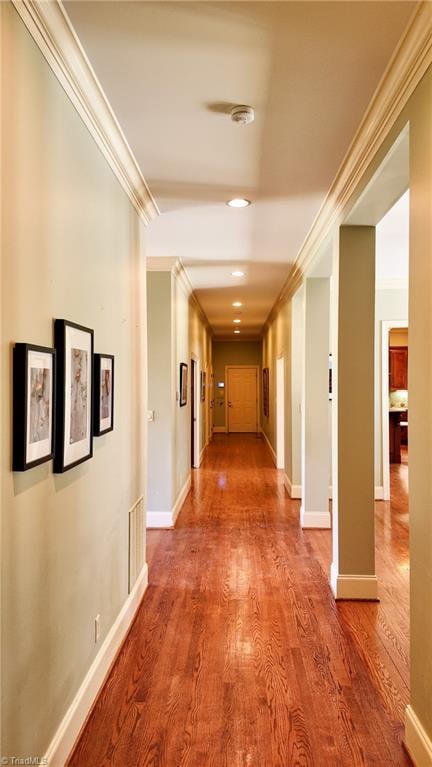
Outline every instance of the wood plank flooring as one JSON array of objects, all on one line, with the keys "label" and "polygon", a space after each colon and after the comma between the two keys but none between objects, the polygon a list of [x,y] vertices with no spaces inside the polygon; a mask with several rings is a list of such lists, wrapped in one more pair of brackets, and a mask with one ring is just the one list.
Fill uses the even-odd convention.
[{"label": "wood plank flooring", "polygon": [[122,650],[68,763],[69,767],[265,767],[386,767],[412,764],[401,745],[403,712],[408,699],[408,556],[407,499],[402,466],[392,471],[395,503],[377,505],[377,563],[381,603],[335,603],[329,590],[330,532],[299,529],[299,503],[287,498],[280,473],[274,468],[263,440],[250,435],[215,435],[200,470],[194,472],[193,486],[174,531],[148,531],[149,588]]}]

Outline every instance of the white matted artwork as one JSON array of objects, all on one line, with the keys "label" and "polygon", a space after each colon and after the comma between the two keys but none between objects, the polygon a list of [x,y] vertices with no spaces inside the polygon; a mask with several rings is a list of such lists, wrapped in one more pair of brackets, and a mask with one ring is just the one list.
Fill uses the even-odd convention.
[{"label": "white matted artwork", "polygon": [[25,344],[16,344],[14,351],[14,398],[13,413],[14,423],[13,456],[13,471],[23,471],[53,458],[53,435],[55,384],[55,349]]},{"label": "white matted artwork", "polygon": [[94,354],[94,436],[100,436],[112,430],[113,430],[114,398],[114,356],[106,354]]},{"label": "white matted artwork", "polygon": [[63,320],[55,320],[55,340],[59,366],[57,382],[58,410],[56,456],[54,466],[55,472],[62,472],[92,457],[93,445],[92,415],[93,405],[93,331],[82,326]]}]

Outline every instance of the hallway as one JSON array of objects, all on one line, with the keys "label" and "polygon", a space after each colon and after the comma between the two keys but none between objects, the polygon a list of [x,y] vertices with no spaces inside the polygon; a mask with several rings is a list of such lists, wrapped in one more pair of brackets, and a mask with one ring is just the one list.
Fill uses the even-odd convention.
[{"label": "hallway", "polygon": [[407,535],[401,508],[393,514],[386,504],[378,504],[378,575],[387,582],[380,586],[381,603],[334,603],[322,565],[328,566],[330,550],[329,531],[301,531],[298,524],[299,502],[289,500],[263,440],[249,435],[215,435],[200,470],[194,473],[193,488],[173,531],[149,531],[149,588],[124,646],[70,761],[68,767],[151,767],[264,767],[386,765],[411,764],[401,744],[403,711],[408,699],[407,576]]}]

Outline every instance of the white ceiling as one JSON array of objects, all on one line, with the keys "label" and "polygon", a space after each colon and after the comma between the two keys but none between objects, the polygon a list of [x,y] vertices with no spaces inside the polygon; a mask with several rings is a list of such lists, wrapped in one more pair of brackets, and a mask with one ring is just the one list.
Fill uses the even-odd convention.
[{"label": "white ceiling", "polygon": [[[271,2],[102,2],[68,2],[64,4],[163,214],[149,227],[148,256],[181,257],[201,304],[216,335],[232,335],[233,300],[242,300],[240,338],[258,335],[319,208],[390,57],[416,4],[403,2]],[[256,109],[256,122],[246,127],[234,125],[227,116],[231,104],[248,103]],[[223,203],[232,196],[246,196],[254,202],[250,209],[232,210]],[[237,267],[245,272],[245,278],[233,278],[230,273]]]}]

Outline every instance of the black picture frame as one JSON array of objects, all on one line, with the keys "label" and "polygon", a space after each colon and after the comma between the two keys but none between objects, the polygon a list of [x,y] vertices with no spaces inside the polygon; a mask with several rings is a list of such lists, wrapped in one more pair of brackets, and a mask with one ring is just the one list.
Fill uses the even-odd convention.
[{"label": "black picture frame", "polygon": [[[57,409],[54,466],[54,473],[63,473],[88,460],[93,457],[93,365],[94,333],[92,329],[64,319],[54,319],[54,344],[57,352],[56,399]],[[74,377],[72,371],[72,351],[76,353],[77,360],[74,364],[77,370]],[[77,434],[80,430],[84,435],[84,425],[83,412],[85,416],[85,436],[79,441]],[[73,392],[72,378],[80,381],[80,385]],[[78,407],[71,402],[81,392]],[[85,397],[81,378],[85,374]],[[72,335],[76,338],[75,342],[76,346],[72,346]],[[85,356],[78,353],[84,352]]]},{"label": "black picture frame", "polygon": [[180,363],[180,385],[179,404],[181,408],[187,404],[187,397],[188,375],[188,365],[185,363]]},{"label": "black picture frame", "polygon": [[263,410],[264,414],[268,419],[269,415],[269,368],[264,368],[263,371]]},{"label": "black picture frame", "polygon": [[[54,458],[55,449],[56,383],[56,349],[25,343],[16,343],[13,350],[13,425],[12,470],[16,472],[26,471]],[[42,363],[44,356],[46,363],[50,357],[48,367],[28,367],[39,358]],[[34,436],[39,431],[40,440],[32,439],[32,431]],[[48,404],[48,413],[46,406],[47,400],[46,395],[47,391],[49,395]],[[39,373],[32,374],[37,370],[42,371],[42,377]],[[50,377],[44,372],[52,370]],[[41,403],[45,415],[41,410]]]},{"label": "black picture frame", "polygon": [[[114,430],[114,386],[115,382],[114,371],[114,355],[98,353],[95,353],[93,363],[94,380],[93,421],[93,432],[94,436],[101,436]],[[103,400],[104,395],[102,391],[103,375],[105,371],[111,373],[105,387],[108,391],[107,403],[109,415],[103,418],[103,409],[104,405]],[[105,424],[109,419],[109,425]]]},{"label": "black picture frame", "polygon": [[205,371],[201,371],[201,398],[200,396],[201,402],[205,402],[206,398],[206,373]]}]

